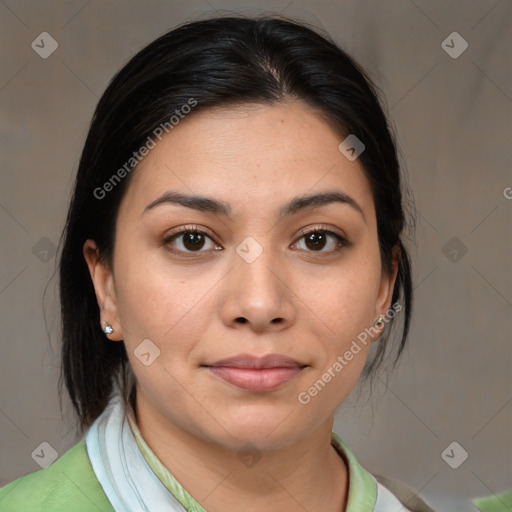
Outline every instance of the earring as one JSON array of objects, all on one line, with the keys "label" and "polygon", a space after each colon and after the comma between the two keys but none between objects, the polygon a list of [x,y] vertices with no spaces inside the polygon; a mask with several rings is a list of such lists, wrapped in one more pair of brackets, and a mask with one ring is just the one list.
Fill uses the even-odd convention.
[{"label": "earring", "polygon": [[383,327],[384,325],[384,320],[382,316],[381,314],[375,324],[379,329]]},{"label": "earring", "polygon": [[114,330],[111,324],[106,324],[103,329],[103,332],[108,335],[113,333],[114,331]]}]

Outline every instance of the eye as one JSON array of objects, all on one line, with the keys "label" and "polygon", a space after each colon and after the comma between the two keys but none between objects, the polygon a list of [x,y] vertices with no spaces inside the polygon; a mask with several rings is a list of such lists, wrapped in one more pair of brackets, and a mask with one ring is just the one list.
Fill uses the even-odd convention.
[{"label": "eye", "polygon": [[[199,229],[195,226],[184,226],[167,236],[163,241],[164,245],[168,246],[168,250],[174,253],[184,254],[198,252],[209,252],[209,250],[203,250],[206,245],[206,249],[214,249],[218,247],[212,239],[206,232]],[[210,242],[210,247],[208,247],[208,242]],[[174,247],[171,244],[176,243]]]},{"label": "eye", "polygon": [[[298,245],[300,241],[304,240],[304,244],[306,248],[300,247],[298,248],[310,252],[333,253],[341,251],[345,247],[351,245],[346,238],[328,229],[320,227],[316,227],[307,231],[303,231],[299,241],[294,245]],[[322,250],[329,245],[330,249]],[[329,240],[331,240],[330,245]]]},{"label": "eye", "polygon": [[[193,255],[193,253],[209,252],[212,250],[222,250],[207,233],[196,226],[185,226],[176,230],[167,236],[163,241],[163,245],[167,246],[169,251],[180,255]],[[329,229],[322,227],[315,227],[315,228],[302,231],[299,241],[294,244],[301,250],[328,254],[338,252],[351,244],[346,238]],[[301,241],[304,241],[304,246],[300,247]]]}]

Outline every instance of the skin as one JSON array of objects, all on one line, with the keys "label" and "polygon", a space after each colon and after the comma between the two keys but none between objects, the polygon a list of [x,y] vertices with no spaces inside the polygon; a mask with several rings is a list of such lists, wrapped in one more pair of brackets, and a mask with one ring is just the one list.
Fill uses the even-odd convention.
[{"label": "skin", "polygon": [[[298,394],[309,389],[349,348],[353,340],[389,309],[396,275],[396,257],[391,275],[383,272],[379,253],[375,209],[370,186],[359,160],[350,161],[337,149],[343,137],[306,105],[296,100],[271,106],[253,105],[198,111],[181,122],[149,153],[134,173],[118,213],[112,269],[100,262],[94,241],[88,239],[83,250],[94,285],[103,323],[111,323],[115,332],[107,337],[113,341],[124,341],[137,381],[136,418],[145,441],[181,484],[210,512],[239,510],[241,501],[246,511],[338,511],[346,509],[348,477],[346,464],[330,444],[335,410],[354,388],[367,359],[370,342],[306,405],[299,403]],[[309,366],[275,391],[252,393],[229,384],[200,365],[244,353],[256,355],[283,354]],[[230,204],[232,218],[165,202],[145,212],[145,207],[168,190],[211,197]],[[332,203],[300,211],[280,220],[277,215],[281,206],[296,196],[329,191],[343,192],[360,206],[362,213],[348,204]],[[164,239],[176,228],[192,225],[207,233],[203,246],[187,244],[183,235],[164,245]],[[351,245],[342,247],[332,234],[316,249],[301,233],[302,228],[330,230],[348,239]],[[149,339],[162,351],[150,366],[145,366],[133,353],[142,340]],[[249,264],[235,250],[249,235],[263,248],[263,253]],[[248,441],[256,447],[261,458],[250,468],[236,456]]]}]

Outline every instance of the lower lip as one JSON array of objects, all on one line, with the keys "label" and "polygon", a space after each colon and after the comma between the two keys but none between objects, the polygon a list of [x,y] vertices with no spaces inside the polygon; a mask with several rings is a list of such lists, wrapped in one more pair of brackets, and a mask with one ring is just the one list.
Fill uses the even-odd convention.
[{"label": "lower lip", "polygon": [[283,367],[256,369],[228,367],[217,366],[219,367],[209,367],[210,371],[227,382],[238,387],[251,392],[261,392],[270,391],[278,388],[283,385],[301,372],[302,368],[298,367]]}]

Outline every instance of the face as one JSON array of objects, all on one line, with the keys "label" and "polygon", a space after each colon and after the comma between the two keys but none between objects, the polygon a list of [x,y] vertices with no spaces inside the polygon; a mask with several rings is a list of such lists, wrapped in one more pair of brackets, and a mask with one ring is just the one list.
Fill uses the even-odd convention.
[{"label": "face", "polygon": [[[299,101],[271,106],[256,105],[198,111],[184,120],[150,151],[134,173],[118,211],[112,269],[98,262],[92,240],[85,243],[84,250],[96,291],[103,321],[115,327],[109,342],[124,341],[137,381],[137,409],[151,413],[164,426],[236,450],[249,441],[261,447],[283,446],[331,425],[335,409],[352,390],[364,366],[372,340],[354,345],[354,340],[389,309],[396,270],[390,276],[381,270],[375,210],[370,185],[358,160],[350,161],[337,149],[342,139],[316,112]],[[268,369],[247,368],[251,361],[240,356],[261,357],[274,354],[282,359],[266,360]],[[189,201],[188,196],[200,196],[210,201]],[[184,204],[176,202],[179,193]]]}]

